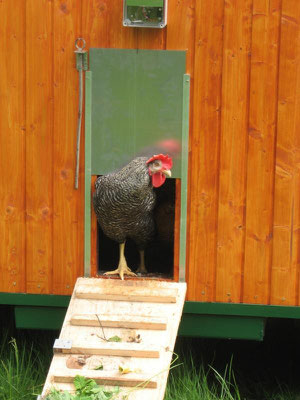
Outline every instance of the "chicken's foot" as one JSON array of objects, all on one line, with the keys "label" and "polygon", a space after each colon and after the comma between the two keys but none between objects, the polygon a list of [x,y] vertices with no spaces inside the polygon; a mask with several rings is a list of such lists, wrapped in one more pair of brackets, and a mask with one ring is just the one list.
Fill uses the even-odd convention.
[{"label": "chicken's foot", "polygon": [[144,250],[141,250],[139,251],[140,255],[140,264],[137,270],[135,271],[139,273],[146,274],[148,272],[146,268],[145,263]]},{"label": "chicken's foot", "polygon": [[123,281],[125,273],[127,275],[136,276],[136,274],[130,270],[130,269],[127,264],[124,253],[125,246],[125,242],[119,245],[120,252],[119,263],[118,267],[116,270],[105,272],[104,275],[108,275],[119,274],[120,277]]}]

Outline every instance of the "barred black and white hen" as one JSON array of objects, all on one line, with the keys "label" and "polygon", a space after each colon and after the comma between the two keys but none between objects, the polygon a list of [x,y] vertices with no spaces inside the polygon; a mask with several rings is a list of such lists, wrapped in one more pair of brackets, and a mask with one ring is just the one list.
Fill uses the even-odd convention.
[{"label": "barred black and white hen", "polygon": [[94,209],[99,223],[105,235],[119,243],[120,247],[119,263],[117,269],[106,273],[107,274],[119,274],[122,280],[125,274],[130,275],[136,275],[130,269],[127,264],[124,253],[125,243],[127,238],[132,239],[136,244],[140,253],[140,265],[137,271],[143,273],[147,272],[144,259],[144,250],[147,244],[154,235],[154,229],[153,209],[155,205],[156,197],[153,187],[157,188],[165,182],[166,176],[171,176],[172,159],[167,155],[160,154],[155,155],[148,159],[147,157],[137,157],[120,170],[99,177],[95,183],[96,189],[93,198]]}]

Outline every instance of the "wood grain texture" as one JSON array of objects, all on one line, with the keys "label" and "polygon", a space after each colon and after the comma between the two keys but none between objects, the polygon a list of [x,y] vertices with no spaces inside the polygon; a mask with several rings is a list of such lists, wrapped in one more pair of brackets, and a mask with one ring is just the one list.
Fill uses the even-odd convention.
[{"label": "wood grain texture", "polygon": [[53,132],[54,140],[54,172],[53,176],[54,186],[54,192],[53,251],[53,294],[71,294],[77,277],[83,274],[83,264],[82,253],[83,235],[79,228],[79,207],[82,207],[83,179],[79,181],[79,190],[74,190],[74,181],[76,158],[76,146],[78,103],[78,73],[75,66],[75,41],[80,31],[80,9],[71,1],[54,0],[54,23],[53,27],[54,39],[54,128]]},{"label": "wood grain texture", "polygon": [[145,346],[138,343],[129,343],[101,342],[98,346],[92,345],[84,341],[85,342],[78,342],[72,343],[72,349],[63,349],[62,352],[64,354],[84,354],[113,356],[128,357],[155,358],[159,358],[160,354],[159,346],[155,346],[151,348]]},{"label": "wood grain texture", "polygon": [[[166,30],[164,29],[144,28],[140,29],[136,28],[132,28],[136,30],[137,40],[137,48],[140,49],[153,49],[160,50],[165,49],[166,45]],[[128,29],[133,29],[131,28],[125,28]]]},{"label": "wood grain texture", "polygon": [[186,56],[187,64],[186,73],[190,74],[193,79],[194,55],[195,13],[195,0],[188,0],[182,1],[170,0],[168,3],[168,21],[166,31],[166,50],[187,50],[187,58]]},{"label": "wood grain texture", "polygon": [[73,314],[70,320],[71,325],[84,326],[91,326],[100,327],[99,319],[101,322],[101,326],[104,327],[116,328],[135,329],[158,330],[165,330],[167,327],[167,318],[157,317],[142,316],[138,316],[127,314],[113,315],[115,314],[103,314],[99,315],[91,314]]},{"label": "wood grain texture", "polygon": [[53,191],[53,40],[52,36],[53,10],[53,3],[46,0],[37,1],[33,0],[26,0],[26,92],[27,96],[26,107],[26,238],[26,265],[27,293],[52,293],[52,283],[53,253],[52,249]]},{"label": "wood grain texture", "polygon": [[118,280],[112,287],[105,279],[106,285],[99,286],[95,285],[94,286],[88,285],[78,285],[75,294],[76,298],[84,299],[111,300],[138,302],[172,303],[176,303],[176,298],[178,294],[177,289],[167,289],[159,288],[159,290],[152,289],[151,287],[131,287],[130,289],[126,286],[121,286]]},{"label": "wood grain texture", "polygon": [[278,125],[276,151],[276,162],[275,187],[273,257],[271,284],[271,304],[290,305],[299,305],[299,265],[300,261],[299,232],[300,223],[299,202],[300,174],[299,168],[300,142],[299,138],[300,82],[300,3],[295,0],[289,1],[283,0],[282,5],[280,52],[279,77],[278,110]]},{"label": "wood grain texture", "polygon": [[0,53],[2,64],[0,71],[0,152],[0,235],[1,239],[0,254],[0,291],[19,292],[25,292],[25,286],[25,191],[25,68],[24,64],[25,52],[25,4],[20,0],[13,2],[7,0],[0,2],[1,23],[0,28]]},{"label": "wood grain texture", "polygon": [[250,56],[251,44],[252,0],[225,0],[222,84],[222,112],[221,123],[219,197],[218,225],[217,262],[216,291],[216,301],[240,302],[242,282],[244,253],[245,223],[246,172],[248,121]]},{"label": "wood grain texture", "polygon": [[116,0],[92,0],[87,2],[83,1],[82,4],[82,22],[83,20],[82,30],[84,37],[87,38],[88,43],[88,47],[120,48],[137,48],[137,34],[135,29],[127,28],[122,26],[123,10],[123,2]]},{"label": "wood grain texture", "polygon": [[189,214],[190,230],[188,243],[189,249],[188,300],[215,301],[215,284],[217,225],[218,197],[219,151],[221,111],[222,58],[223,36],[223,22],[224,4],[223,0],[215,0],[211,2],[196,2],[195,18],[197,22],[195,34],[194,92],[193,97],[193,124],[190,137],[191,143],[190,164],[190,188],[189,195],[190,210]]},{"label": "wood grain texture", "polygon": [[[99,385],[114,386],[129,387],[136,387],[137,385],[141,385],[146,388],[150,388],[154,389],[157,388],[157,382],[149,375],[144,375],[140,374],[132,373],[126,375],[114,374],[112,373],[110,374],[104,371],[89,371],[83,375],[88,379],[92,379],[96,381]],[[74,369],[65,368],[57,371],[53,377],[54,382],[61,383],[73,383],[74,379],[78,374],[78,370]]]},{"label": "wood grain texture", "polygon": [[278,62],[281,4],[281,0],[263,1],[253,0],[253,15],[250,86],[250,99],[248,143],[247,182],[247,196],[245,258],[244,275],[244,294],[243,301],[247,303],[256,303],[267,304],[269,300],[270,284],[270,274],[272,258],[273,215],[274,191],[274,168],[277,115],[278,71]]}]

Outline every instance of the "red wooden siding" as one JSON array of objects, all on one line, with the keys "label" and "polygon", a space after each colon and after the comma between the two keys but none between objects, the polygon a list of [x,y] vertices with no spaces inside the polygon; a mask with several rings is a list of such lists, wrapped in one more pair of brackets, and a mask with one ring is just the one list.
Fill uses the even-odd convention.
[{"label": "red wooden siding", "polygon": [[[83,204],[84,163],[82,138],[79,190],[74,189],[78,80],[75,64],[74,43],[77,37],[85,37],[88,47],[100,47],[187,50],[187,72],[191,74],[191,95],[187,261],[188,299],[198,301],[240,302],[266,304],[299,305],[300,235],[300,1],[294,0],[169,0],[167,29],[131,29],[122,27],[122,0],[116,0],[25,0],[1,0],[0,7],[2,17],[0,49],[2,64],[0,72],[0,236],[2,240],[0,248],[0,291],[38,293],[70,294],[77,276],[83,275]],[[95,257],[93,253],[93,271],[95,271]]]}]

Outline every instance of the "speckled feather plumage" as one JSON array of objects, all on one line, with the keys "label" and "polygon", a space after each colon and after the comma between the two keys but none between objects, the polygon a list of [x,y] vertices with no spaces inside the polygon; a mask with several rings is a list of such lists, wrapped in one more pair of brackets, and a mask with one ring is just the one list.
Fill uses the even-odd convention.
[{"label": "speckled feather plumage", "polygon": [[119,170],[98,178],[95,185],[96,189],[93,198],[93,204],[98,221],[103,231],[109,238],[123,244],[127,237],[133,239],[136,243],[139,249],[144,249],[146,245],[151,239],[154,233],[154,224],[152,212],[155,204],[156,197],[151,182],[151,177],[149,176],[148,167],[146,163],[148,157],[138,157],[133,160],[127,165]]}]

